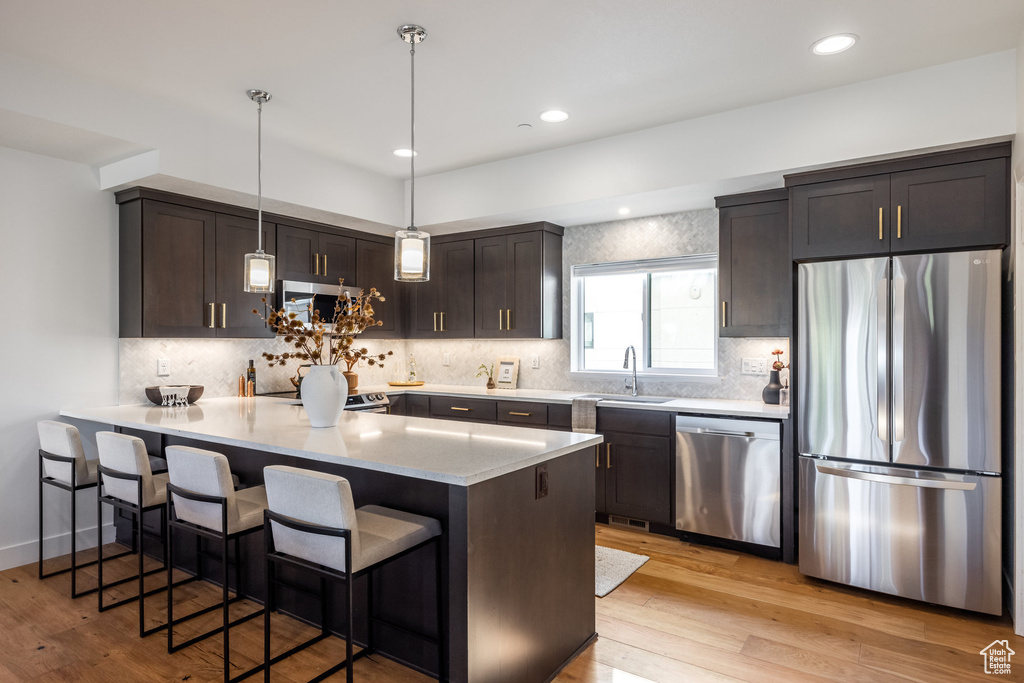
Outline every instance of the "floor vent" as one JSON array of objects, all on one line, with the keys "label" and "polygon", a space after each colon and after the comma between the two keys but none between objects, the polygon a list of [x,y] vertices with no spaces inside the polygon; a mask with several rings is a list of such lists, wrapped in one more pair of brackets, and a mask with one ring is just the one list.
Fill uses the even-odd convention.
[{"label": "floor vent", "polygon": [[620,526],[629,528],[640,531],[649,532],[649,522],[644,520],[639,520],[621,516],[609,515],[609,524],[615,526]]}]

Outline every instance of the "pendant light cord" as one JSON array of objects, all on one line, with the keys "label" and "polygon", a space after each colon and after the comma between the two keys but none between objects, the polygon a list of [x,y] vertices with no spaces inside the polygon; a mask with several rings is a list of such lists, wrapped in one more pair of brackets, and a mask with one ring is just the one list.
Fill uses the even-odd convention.
[{"label": "pendant light cord", "polygon": [[410,157],[410,230],[415,230],[415,159],[416,155],[415,136],[415,49],[416,41],[414,38],[410,43],[411,103],[411,113],[410,118],[411,122],[410,141],[411,152]]},{"label": "pendant light cord", "polygon": [[262,98],[257,98],[258,112],[258,224],[257,228],[258,234],[258,252],[262,252],[262,126]]}]

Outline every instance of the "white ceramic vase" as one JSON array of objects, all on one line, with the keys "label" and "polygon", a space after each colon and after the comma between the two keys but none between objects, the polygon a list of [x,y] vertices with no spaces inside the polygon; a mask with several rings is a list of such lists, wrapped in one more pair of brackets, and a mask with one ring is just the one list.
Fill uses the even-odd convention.
[{"label": "white ceramic vase", "polygon": [[312,365],[308,373],[303,379],[301,385],[301,399],[312,427],[317,428],[336,427],[346,404],[348,389],[347,379],[339,372],[337,365]]}]

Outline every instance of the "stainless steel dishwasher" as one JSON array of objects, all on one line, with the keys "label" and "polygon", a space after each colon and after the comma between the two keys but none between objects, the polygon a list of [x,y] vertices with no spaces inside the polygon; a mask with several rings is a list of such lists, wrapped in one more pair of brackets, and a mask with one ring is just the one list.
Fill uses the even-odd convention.
[{"label": "stainless steel dishwasher", "polygon": [[684,416],[676,416],[676,528],[680,530],[774,547],[780,546],[780,425],[775,422]]}]

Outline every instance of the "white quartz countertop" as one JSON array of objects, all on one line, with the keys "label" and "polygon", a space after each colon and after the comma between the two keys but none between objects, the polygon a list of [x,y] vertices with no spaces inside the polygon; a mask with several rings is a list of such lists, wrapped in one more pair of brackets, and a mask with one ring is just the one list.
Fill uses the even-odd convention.
[{"label": "white quartz countertop", "polygon": [[[664,401],[655,403],[631,401],[629,396],[624,394],[620,400],[612,397],[602,399],[598,405],[602,407],[626,408],[683,413],[717,415],[733,417],[757,417],[783,420],[789,416],[789,406],[767,405],[760,401],[658,397],[637,397],[642,399],[649,398]],[[365,387],[360,384],[359,391],[380,392],[391,395],[404,394],[417,394],[524,401],[533,401],[570,404],[577,397],[593,395],[585,392],[519,389],[512,390],[500,389],[489,390],[481,386],[446,385],[429,383],[419,387],[400,387],[381,385]]]},{"label": "white quartz countertop", "polygon": [[408,417],[346,410],[336,428],[312,428],[301,405],[283,399],[266,397],[244,398],[205,398],[184,409],[143,404],[61,410],[61,416],[129,428],[357,467],[466,487],[603,442],[600,435]]}]

